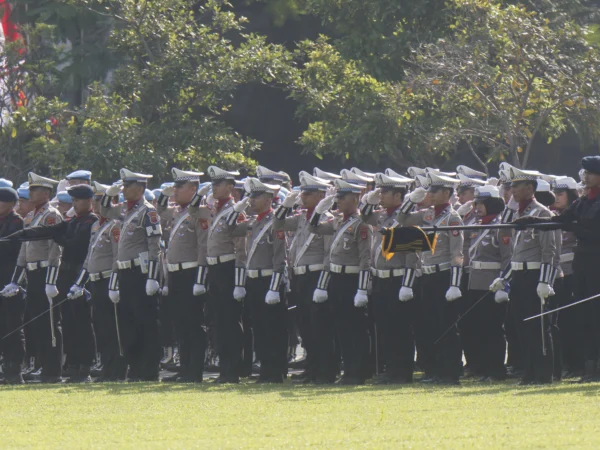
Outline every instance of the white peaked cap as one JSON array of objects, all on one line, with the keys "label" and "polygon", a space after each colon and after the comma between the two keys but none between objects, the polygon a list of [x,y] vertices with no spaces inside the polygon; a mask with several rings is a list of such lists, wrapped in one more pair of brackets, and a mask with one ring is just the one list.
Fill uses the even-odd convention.
[{"label": "white peaked cap", "polygon": [[123,167],[120,171],[120,177],[122,181],[127,181],[146,182],[153,177],[151,176],[153,175],[149,175],[138,173],[133,172]]},{"label": "white peaked cap", "polygon": [[212,180],[224,180],[228,179],[231,180],[235,180],[235,177],[241,174],[237,171],[226,171],[216,166],[211,166],[207,168],[209,176]]},{"label": "white peaked cap", "polygon": [[201,172],[185,171],[176,168],[172,168],[172,175],[173,181],[177,182],[180,181],[199,182],[201,176],[205,174]]},{"label": "white peaked cap", "polygon": [[341,176],[333,173],[327,172],[324,171],[316,167],[313,170],[313,175],[319,178],[324,179],[330,181],[332,181],[336,179],[341,179]]}]

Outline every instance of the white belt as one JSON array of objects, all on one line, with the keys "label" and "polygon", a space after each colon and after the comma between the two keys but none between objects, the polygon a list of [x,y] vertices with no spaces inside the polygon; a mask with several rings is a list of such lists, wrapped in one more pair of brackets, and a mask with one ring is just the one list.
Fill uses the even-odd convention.
[{"label": "white belt", "polygon": [[273,274],[273,270],[271,269],[265,269],[261,270],[246,270],[246,276],[249,278],[255,279],[255,278],[271,276]]},{"label": "white belt", "polygon": [[566,253],[560,255],[560,261],[561,263],[570,262],[574,260],[574,253]]},{"label": "white belt", "polygon": [[32,263],[27,263],[26,266],[27,270],[32,271],[36,270],[40,268],[47,268],[49,265],[49,261],[45,260],[47,261],[40,261]]},{"label": "white belt", "polygon": [[431,274],[448,270],[451,268],[451,264],[449,262],[445,262],[447,263],[443,263],[434,265],[423,265],[422,268],[423,274]]},{"label": "white belt", "polygon": [[231,261],[235,259],[235,254],[227,254],[222,256],[214,257],[207,257],[207,263],[210,265],[214,265]]},{"label": "white belt", "polygon": [[536,270],[541,268],[541,263],[539,262],[511,262],[511,266],[512,270],[518,270],[516,271],[527,270]]},{"label": "white belt", "polygon": [[361,271],[359,266],[347,266],[330,263],[330,271],[334,273],[343,274],[341,273],[350,274],[357,274]]},{"label": "white belt", "polygon": [[405,269],[389,269],[385,270],[371,269],[371,274],[375,277],[384,279],[386,278],[404,276],[405,272]]},{"label": "white belt", "polygon": [[295,275],[302,275],[307,273],[308,272],[312,272],[321,271],[325,268],[323,264],[314,264],[312,265],[306,265],[302,266],[294,267],[293,271]]},{"label": "white belt", "polygon": [[168,272],[176,272],[180,270],[187,270],[185,269],[195,268],[199,266],[198,262],[183,262],[185,263],[181,263],[167,264],[167,268]]},{"label": "white belt", "polygon": [[104,272],[96,273],[90,273],[89,276],[89,280],[93,282],[102,280],[110,278],[112,272],[113,271],[109,270]]},{"label": "white belt", "polygon": [[470,265],[471,269],[488,270],[498,270],[502,268],[502,267],[501,263],[497,262],[489,262],[471,261]]},{"label": "white belt", "polygon": [[141,265],[139,257],[131,260],[127,261],[117,261],[117,265],[118,269],[122,270],[127,269],[132,269],[133,267],[137,267]]}]

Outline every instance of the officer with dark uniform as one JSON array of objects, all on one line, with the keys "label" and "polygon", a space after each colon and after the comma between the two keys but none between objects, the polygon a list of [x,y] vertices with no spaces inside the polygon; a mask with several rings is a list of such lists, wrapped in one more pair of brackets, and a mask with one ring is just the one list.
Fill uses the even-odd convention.
[{"label": "officer with dark uniform", "polygon": [[[3,256],[0,260],[0,286],[7,286],[0,294],[0,339],[9,333],[19,329],[23,324],[26,303],[22,290],[15,286],[10,285],[11,276],[15,271],[21,244],[15,241],[0,241],[0,252]],[[5,382],[12,384],[24,384],[21,369],[25,354],[25,337],[24,330],[20,329],[0,342],[0,353],[3,357]],[[0,188],[0,239],[19,231],[23,228],[23,219],[14,211],[18,198],[18,193],[8,185]]]},{"label": "officer with dark uniform", "polygon": [[[35,342],[33,346],[36,352],[35,358],[39,362],[42,369],[42,382],[53,383],[58,383],[62,382],[63,339],[60,310],[55,308],[58,291],[56,286],[61,254],[61,249],[58,243],[51,239],[22,243],[16,267],[11,282],[13,292],[27,277],[27,299],[26,316],[32,318],[49,311],[48,316],[43,316],[31,323],[27,330],[27,339]],[[24,225],[25,229],[41,226],[53,226],[63,221],[59,212],[50,205],[51,192],[58,182],[30,172],[28,176],[30,195],[30,201],[35,208],[24,218]]]},{"label": "officer with dark uniform", "polygon": [[[330,265],[330,273],[323,272],[314,294],[314,301],[319,302],[327,301],[331,303],[335,328],[341,347],[342,358],[344,366],[344,374],[338,383],[346,385],[359,385],[364,383],[369,374],[369,325],[367,311],[371,260],[372,228],[361,221],[358,206],[363,187],[337,178],[334,182],[337,194],[329,195],[319,202],[311,219],[312,232],[322,235],[332,235],[332,240],[329,257]],[[321,222],[322,215],[330,209],[335,202],[338,206],[338,211],[334,218]]]},{"label": "officer with dark uniform", "polygon": [[118,300],[119,327],[124,354],[129,366],[128,381],[158,381],[160,354],[158,331],[158,307],[160,244],[162,231],[157,211],[144,197],[147,181],[153,176],[132,172],[127,169],[121,169],[120,174],[125,204],[118,206],[112,205],[112,197],[119,195],[121,188],[120,183],[108,187],[101,201],[101,215],[109,219],[122,219],[116,260],[113,270],[118,272],[118,289],[113,285],[109,287],[109,295],[112,301]]},{"label": "officer with dark uniform", "polygon": [[286,322],[287,310],[283,278],[286,261],[286,250],[285,231],[273,229],[274,214],[272,208],[273,199],[280,186],[261,182],[256,178],[249,178],[245,181],[248,187],[249,196],[241,200],[236,206],[243,202],[248,203],[256,216],[242,222],[230,219],[234,226],[232,236],[246,236],[246,302],[249,306],[250,318],[253,330],[255,351],[261,363],[258,383],[282,383],[287,373],[287,326]]},{"label": "officer with dark uniform", "polygon": [[[228,219],[235,216],[239,221],[244,219],[243,211],[248,202],[242,204],[236,210],[232,196],[235,185],[235,177],[240,173],[226,171],[215,166],[209,166],[208,171],[212,183],[200,189],[192,200],[189,209],[192,217],[208,221],[207,249],[206,258],[208,265],[208,282],[210,293],[210,300],[214,303],[216,315],[217,342],[219,358],[220,374],[215,383],[239,383],[242,357],[243,339],[242,313],[244,300],[246,293],[244,286],[245,282],[245,264],[246,258],[245,239],[232,236],[233,229]],[[200,206],[200,202],[211,188],[215,203],[211,206]]]},{"label": "officer with dark uniform", "polygon": [[[201,172],[184,171],[173,167],[172,174],[174,185],[163,188],[158,199],[157,209],[164,225],[169,231],[169,235],[166,258],[166,266],[168,277],[169,294],[166,301],[171,303],[171,310],[174,317],[175,335],[178,343],[181,369],[179,373],[171,377],[163,378],[163,381],[192,382],[202,382],[206,344],[206,333],[204,317],[204,307],[206,299],[206,279],[207,273],[206,252],[208,229],[208,220],[191,217],[187,208],[198,190]],[[168,201],[172,196],[176,206],[169,206]]]}]

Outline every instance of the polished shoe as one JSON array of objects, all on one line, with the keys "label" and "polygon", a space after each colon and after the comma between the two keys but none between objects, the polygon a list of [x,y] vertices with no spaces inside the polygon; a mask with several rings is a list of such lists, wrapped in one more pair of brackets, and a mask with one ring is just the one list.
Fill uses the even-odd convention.
[{"label": "polished shoe", "polygon": [[349,377],[343,376],[334,384],[339,385],[350,385],[354,386],[359,385],[364,385],[364,380],[360,380],[359,378],[355,377]]},{"label": "polished shoe", "polygon": [[214,383],[217,384],[239,384],[239,378],[237,377],[219,377],[215,379]]},{"label": "polished shoe", "polygon": [[461,382],[458,379],[443,377],[438,379],[436,383],[437,385],[446,386],[460,386]]},{"label": "polished shoe", "polygon": [[436,376],[425,376],[419,380],[419,383],[426,384],[437,384],[440,380],[440,378]]},{"label": "polished shoe", "polygon": [[195,376],[188,375],[180,375],[176,380],[177,383],[202,383],[204,378]]}]

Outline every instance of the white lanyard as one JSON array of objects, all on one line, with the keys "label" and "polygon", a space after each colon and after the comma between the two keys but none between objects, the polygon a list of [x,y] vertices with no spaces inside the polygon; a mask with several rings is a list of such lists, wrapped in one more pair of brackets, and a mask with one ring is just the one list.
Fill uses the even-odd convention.
[{"label": "white lanyard", "polygon": [[345,224],[338,231],[338,233],[331,246],[330,251],[330,258],[333,253],[334,250],[337,245],[337,244],[342,237],[345,231],[354,223],[360,219],[356,218],[352,218],[354,219],[350,220]]},{"label": "white lanyard", "polygon": [[274,220],[270,220],[256,237],[250,250],[250,251],[247,256],[246,266],[248,267],[253,256],[256,250],[257,246],[259,242],[267,231],[271,228],[273,221]]},{"label": "white lanyard", "polygon": [[169,238],[169,244],[170,244],[176,233],[178,229],[189,215],[190,215],[188,211],[181,216],[173,227]]}]

